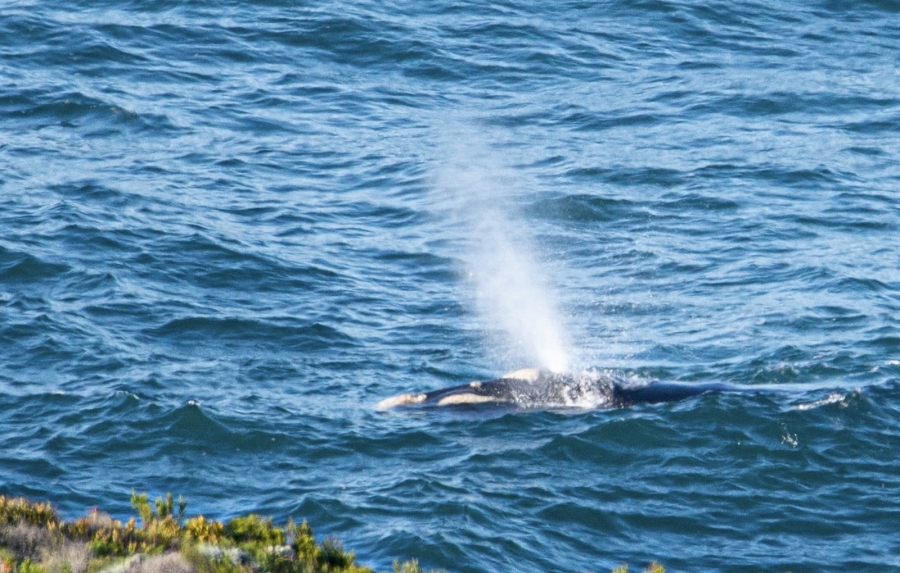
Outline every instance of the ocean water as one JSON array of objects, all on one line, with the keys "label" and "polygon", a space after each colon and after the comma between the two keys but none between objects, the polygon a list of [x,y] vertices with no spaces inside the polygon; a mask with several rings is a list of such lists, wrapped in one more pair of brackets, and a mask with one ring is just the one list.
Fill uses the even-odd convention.
[{"label": "ocean water", "polygon": [[[626,562],[639,569],[655,558],[672,571],[882,572],[900,568],[900,8],[897,2],[494,1],[490,2],[85,1],[62,3],[0,0],[0,494],[51,500],[67,518],[97,507],[128,517],[130,490],[189,497],[188,511],[221,519],[250,512],[309,520],[319,537],[336,536],[364,563],[383,570],[397,557],[453,572],[603,571]],[[472,410],[376,412],[374,405],[386,396],[485,379],[525,366],[611,372],[634,382],[729,383],[748,391],[628,409],[503,412]]]}]

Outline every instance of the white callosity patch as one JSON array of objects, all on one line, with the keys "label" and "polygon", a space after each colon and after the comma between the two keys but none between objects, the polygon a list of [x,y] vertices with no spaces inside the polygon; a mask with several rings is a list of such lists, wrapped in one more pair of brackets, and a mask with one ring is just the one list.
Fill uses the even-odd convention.
[{"label": "white callosity patch", "polygon": [[426,398],[426,394],[411,394],[407,393],[382,400],[376,406],[376,410],[386,410],[397,406],[406,405],[413,405],[423,402]]},{"label": "white callosity patch", "polygon": [[541,370],[534,368],[526,368],[507,373],[500,378],[505,379],[510,379],[521,380],[529,382],[534,382],[541,378],[542,373]]},{"label": "white callosity patch", "polygon": [[438,401],[438,406],[469,404],[475,404],[496,402],[497,401],[494,397],[475,394],[473,393],[461,393],[447,396]]}]

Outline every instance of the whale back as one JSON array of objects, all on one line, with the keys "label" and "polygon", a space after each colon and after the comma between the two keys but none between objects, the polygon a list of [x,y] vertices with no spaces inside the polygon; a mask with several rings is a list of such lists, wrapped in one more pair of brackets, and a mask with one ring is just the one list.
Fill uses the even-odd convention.
[{"label": "whale back", "polygon": [[555,373],[538,369],[530,368],[510,372],[499,378],[487,381],[474,381],[467,384],[416,394],[403,394],[382,400],[377,406],[380,411],[399,406],[450,406],[490,404],[524,409],[541,408],[545,409],[562,408],[599,408],[615,406],[615,383],[613,378],[606,374],[591,372],[576,375]]}]

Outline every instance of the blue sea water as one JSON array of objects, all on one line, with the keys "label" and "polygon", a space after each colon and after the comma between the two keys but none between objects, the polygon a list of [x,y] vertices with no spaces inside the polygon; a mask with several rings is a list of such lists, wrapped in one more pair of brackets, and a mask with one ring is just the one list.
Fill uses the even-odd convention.
[{"label": "blue sea water", "polygon": [[[454,572],[601,571],[658,560],[672,571],[890,571],[900,565],[900,4],[893,0],[858,2],[525,1],[339,2],[136,0],[56,3],[0,1],[0,493],[50,500],[71,518],[98,506],[124,518],[131,490],[188,496],[188,511],[222,519],[247,512],[309,520],[319,536],[337,536],[364,564],[387,570],[395,557]],[[749,391],[625,409],[510,412],[374,410],[384,396],[468,382],[531,365],[606,370],[633,381],[726,382]]]}]

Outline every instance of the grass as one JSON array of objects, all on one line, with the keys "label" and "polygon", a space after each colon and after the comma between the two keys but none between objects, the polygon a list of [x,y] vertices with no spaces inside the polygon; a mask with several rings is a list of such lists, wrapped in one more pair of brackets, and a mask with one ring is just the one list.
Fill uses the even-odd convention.
[{"label": "grass", "polygon": [[[150,503],[147,495],[132,492],[131,503],[138,515],[123,523],[96,509],[87,515],[72,521],[63,521],[49,503],[0,495],[0,573],[375,573],[373,569],[358,563],[354,553],[343,548],[339,541],[331,538],[318,543],[307,521],[298,524],[291,520],[283,526],[276,526],[271,519],[254,514],[237,517],[223,523],[200,516],[184,519],[187,500],[180,497],[176,501],[171,494]],[[426,573],[415,560],[393,562],[393,573]],[[665,568],[653,562],[644,573],[665,573]],[[621,566],[612,573],[628,573],[628,566]]]}]

